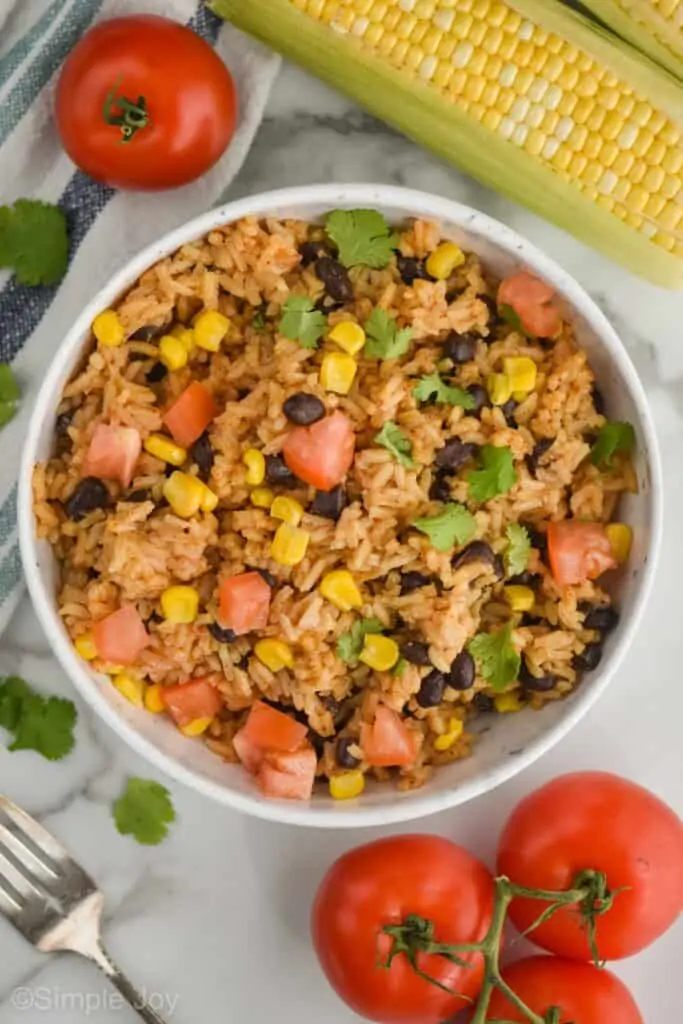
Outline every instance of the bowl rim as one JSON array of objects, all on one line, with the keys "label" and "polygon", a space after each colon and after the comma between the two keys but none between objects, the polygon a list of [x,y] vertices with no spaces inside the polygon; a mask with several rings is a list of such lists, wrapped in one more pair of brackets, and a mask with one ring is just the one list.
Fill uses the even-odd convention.
[{"label": "bowl rim", "polygon": [[[369,827],[410,821],[459,805],[497,787],[543,756],[571,730],[597,701],[622,663],[640,621],[652,587],[662,539],[662,474],[659,448],[646,394],[629,356],[612,325],[581,285],[564,269],[516,231],[472,207],[425,191],[372,183],[331,183],[272,190],[222,204],[174,228],[129,259],[89,301],[57,348],[41,386],[30,417],[21,460],[18,494],[18,513],[21,559],[32,603],[51,648],[71,682],[88,705],[129,746],[163,773],[221,804],[265,820],[321,828]],[[563,716],[525,746],[524,751],[450,789],[431,793],[418,789],[386,806],[327,807],[316,814],[312,803],[259,800],[199,774],[146,739],[108,703],[62,634],[54,599],[40,577],[32,504],[32,477],[37,443],[45,420],[54,413],[48,402],[65,360],[70,362],[95,314],[105,308],[147,268],[186,242],[201,237],[218,226],[252,215],[262,216],[283,207],[319,207],[394,207],[404,210],[406,216],[423,216],[447,221],[496,245],[555,285],[591,326],[614,361],[637,409],[649,457],[651,517],[651,540],[647,559],[633,586],[637,589],[627,629],[604,663],[580,689]]]}]

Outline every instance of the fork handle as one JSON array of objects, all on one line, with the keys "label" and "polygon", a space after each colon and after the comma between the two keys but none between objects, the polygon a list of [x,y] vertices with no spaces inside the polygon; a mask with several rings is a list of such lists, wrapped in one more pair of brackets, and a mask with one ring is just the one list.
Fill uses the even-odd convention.
[{"label": "fork handle", "polygon": [[109,955],[101,943],[98,943],[96,953],[91,957],[143,1021],[147,1024],[167,1024],[166,1020],[160,1016],[133,985]]}]

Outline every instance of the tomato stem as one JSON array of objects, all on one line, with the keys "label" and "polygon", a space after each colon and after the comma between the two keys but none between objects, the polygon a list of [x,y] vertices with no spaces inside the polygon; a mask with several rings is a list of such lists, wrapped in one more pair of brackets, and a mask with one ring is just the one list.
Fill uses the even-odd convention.
[{"label": "tomato stem", "polygon": [[107,124],[119,126],[121,135],[120,143],[129,143],[137,132],[150,124],[150,118],[147,110],[145,97],[141,95],[135,102],[124,96],[116,96],[123,77],[119,76],[113,86],[107,94],[103,106],[103,117]]}]

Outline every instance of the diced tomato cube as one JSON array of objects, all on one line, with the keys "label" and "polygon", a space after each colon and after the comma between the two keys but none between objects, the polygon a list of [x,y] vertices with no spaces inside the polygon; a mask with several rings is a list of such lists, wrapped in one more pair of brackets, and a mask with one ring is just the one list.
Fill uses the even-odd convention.
[{"label": "diced tomato cube", "polygon": [[265,751],[272,752],[291,752],[297,750],[305,740],[308,732],[307,727],[288,715],[259,701],[252,706],[248,719],[241,732],[249,742]]},{"label": "diced tomato cube", "polygon": [[142,651],[148,644],[150,639],[137,609],[132,605],[125,605],[116,611],[93,625],[93,639],[99,657],[106,661],[114,664],[129,665],[134,664]]},{"label": "diced tomato cube", "polygon": [[288,753],[267,753],[258,773],[258,784],[266,795],[272,798],[306,800],[311,799],[317,766],[317,757],[313,749],[308,745],[298,750]]},{"label": "diced tomato cube", "polygon": [[119,480],[125,487],[129,486],[134,474],[135,466],[142,450],[142,442],[140,434],[135,428],[100,423],[95,429],[84,462],[85,474],[104,480]]},{"label": "diced tomato cube", "polygon": [[355,434],[350,420],[344,413],[338,411],[307,427],[294,427],[288,434],[283,446],[283,457],[288,468],[300,479],[325,492],[329,491],[342,482],[353,462],[355,447]]},{"label": "diced tomato cube", "polygon": [[380,704],[376,710],[374,723],[361,726],[360,745],[365,759],[370,765],[378,767],[405,766],[414,763],[417,755],[417,742],[415,737],[402,720],[397,712]]},{"label": "diced tomato cube", "polygon": [[250,740],[245,734],[245,729],[240,729],[233,738],[233,745],[236,753],[245,769],[252,774],[256,774],[259,770],[264,759],[265,754],[262,748]]},{"label": "diced tomato cube", "polygon": [[530,273],[524,271],[512,275],[502,281],[499,287],[497,299],[499,307],[508,306],[516,313],[525,332],[534,337],[554,337],[559,331],[561,324],[561,315],[556,300],[556,293],[550,285]]},{"label": "diced tomato cube", "polygon": [[271,588],[258,572],[251,571],[223,579],[219,589],[219,617],[221,626],[232,629],[238,636],[254,630],[264,628],[267,624],[270,610]]},{"label": "diced tomato cube", "polygon": [[202,434],[217,414],[218,408],[213,396],[204,385],[198,382],[192,382],[163,416],[163,421],[178,444],[186,448],[193,444]]},{"label": "diced tomato cube", "polygon": [[168,712],[178,726],[184,726],[196,720],[204,718],[212,718],[220,711],[223,702],[219,691],[204,679],[196,679],[185,683],[161,687],[161,698]]},{"label": "diced tomato cube", "polygon": [[549,561],[553,577],[560,586],[576,585],[588,580],[596,579],[605,572],[618,566],[608,536],[603,524],[579,520],[565,520],[550,523],[547,532]]}]

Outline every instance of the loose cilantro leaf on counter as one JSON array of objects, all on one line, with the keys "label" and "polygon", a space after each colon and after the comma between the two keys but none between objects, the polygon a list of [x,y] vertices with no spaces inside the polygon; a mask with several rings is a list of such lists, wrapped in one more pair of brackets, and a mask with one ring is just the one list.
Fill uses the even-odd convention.
[{"label": "loose cilantro leaf on counter", "polygon": [[19,199],[11,206],[0,206],[0,266],[13,269],[19,283],[31,286],[54,284],[62,278],[68,266],[68,239],[65,213],[57,206],[32,199]]},{"label": "loose cilantro leaf on counter", "polygon": [[387,449],[401,465],[407,468],[413,468],[415,464],[412,458],[412,443],[405,433],[392,421],[386,421],[380,432],[374,437],[374,441]]},{"label": "loose cilantro leaf on counter", "polygon": [[434,516],[421,518],[413,521],[412,525],[421,532],[428,536],[433,547],[442,552],[448,552],[456,545],[466,544],[473,536],[476,531],[476,522],[473,515],[461,504],[453,502],[445,505],[442,512]]},{"label": "loose cilantro leaf on counter", "polygon": [[517,475],[514,468],[512,452],[508,446],[502,446],[485,445],[480,449],[479,456],[481,468],[468,474],[467,479],[469,486],[470,497],[476,502],[485,502],[510,490],[517,481]]},{"label": "loose cilantro leaf on counter", "polygon": [[627,422],[612,421],[605,424],[600,430],[591,451],[591,462],[598,467],[609,467],[612,463],[613,456],[618,453],[630,454],[634,449],[636,440],[634,427]]},{"label": "loose cilantro leaf on counter", "polygon": [[74,746],[74,729],[77,717],[76,708],[72,701],[56,697],[45,697],[31,689],[21,677],[12,676],[0,679],[0,725],[14,735],[9,751],[33,750],[49,760],[58,760],[66,756]]},{"label": "loose cilantro leaf on counter", "polygon": [[502,690],[510,683],[517,679],[521,666],[521,657],[512,643],[512,624],[508,623],[494,633],[479,633],[469,642],[468,649],[476,661],[480,672],[495,690]]},{"label": "loose cilantro leaf on counter", "polygon": [[506,535],[509,543],[504,555],[505,564],[508,576],[514,576],[524,572],[527,568],[531,547],[528,531],[521,524],[511,523],[506,527]]},{"label": "loose cilantro leaf on counter", "polygon": [[129,779],[123,795],[114,803],[112,811],[117,829],[122,835],[132,835],[138,843],[145,845],[157,845],[168,835],[168,825],[175,821],[176,815],[169,792],[165,787],[156,781],[134,777]]},{"label": "loose cilantro leaf on counter", "polygon": [[20,390],[10,365],[5,363],[0,363],[0,428],[9,422],[14,416],[17,410],[20,397]]},{"label": "loose cilantro leaf on counter", "polygon": [[444,403],[461,407],[467,410],[473,409],[476,404],[474,397],[466,390],[456,386],[447,385],[437,372],[423,376],[413,388],[413,395],[419,402],[426,402],[432,400],[438,403]]},{"label": "loose cilantro leaf on counter", "polygon": [[328,215],[325,222],[326,235],[338,246],[340,262],[347,267],[362,265],[377,269],[381,269],[387,266],[391,260],[398,240],[383,216],[375,210],[360,209],[356,210],[335,210]]},{"label": "loose cilantro leaf on counter", "polygon": [[327,319],[323,313],[316,309],[311,299],[305,296],[292,295],[286,300],[282,307],[282,315],[279,325],[279,332],[289,339],[299,341],[302,346],[309,349],[317,349],[319,340],[323,335],[327,326]]},{"label": "loose cilantro leaf on counter", "polygon": [[385,628],[383,624],[378,618],[364,618],[356,621],[350,630],[340,636],[337,643],[337,654],[346,664],[355,665],[358,661],[363,647],[365,636],[369,634],[380,634]]},{"label": "loose cilantro leaf on counter", "polygon": [[408,351],[412,338],[412,328],[399,329],[396,320],[388,315],[382,308],[375,307],[364,325],[367,338],[364,350],[364,355],[369,358],[375,358],[384,360],[398,358]]}]

